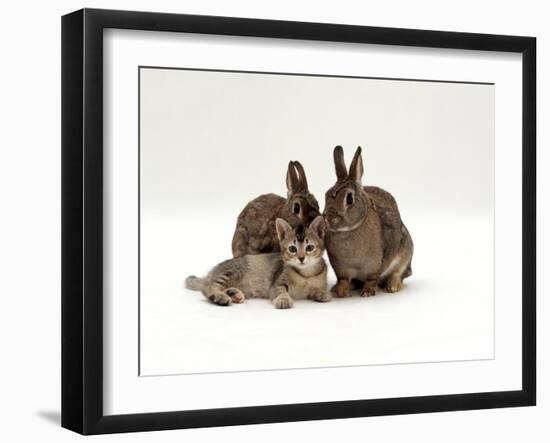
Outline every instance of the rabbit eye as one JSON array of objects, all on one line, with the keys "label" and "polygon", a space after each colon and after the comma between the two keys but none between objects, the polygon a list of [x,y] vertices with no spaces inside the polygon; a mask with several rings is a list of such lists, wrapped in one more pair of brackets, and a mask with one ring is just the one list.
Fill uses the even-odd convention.
[{"label": "rabbit eye", "polygon": [[295,254],[297,252],[297,248],[294,246],[290,246],[288,249],[290,253]]},{"label": "rabbit eye", "polygon": [[299,203],[294,203],[293,207],[293,211],[295,214],[299,214],[300,212],[300,207]]},{"label": "rabbit eye", "polygon": [[306,250],[307,252],[311,252],[315,249],[314,245],[310,245],[312,244],[306,246]]},{"label": "rabbit eye", "polygon": [[353,194],[351,193],[347,193],[346,198],[346,204],[348,205],[352,205],[353,203]]}]

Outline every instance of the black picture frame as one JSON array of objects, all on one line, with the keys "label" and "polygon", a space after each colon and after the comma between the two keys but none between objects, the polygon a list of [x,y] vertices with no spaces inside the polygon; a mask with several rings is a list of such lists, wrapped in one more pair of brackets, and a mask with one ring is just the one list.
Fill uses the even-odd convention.
[{"label": "black picture frame", "polygon": [[[64,16],[62,20],[62,426],[83,434],[94,434],[293,421],[523,406],[536,405],[536,38],[526,37],[402,29],[207,16],[83,9]],[[103,415],[103,300],[102,296],[103,270],[103,87],[103,30],[108,28],[326,41],[522,53],[523,81],[522,113],[523,195],[522,220],[522,389],[516,391],[475,393],[315,403],[119,415]]]}]

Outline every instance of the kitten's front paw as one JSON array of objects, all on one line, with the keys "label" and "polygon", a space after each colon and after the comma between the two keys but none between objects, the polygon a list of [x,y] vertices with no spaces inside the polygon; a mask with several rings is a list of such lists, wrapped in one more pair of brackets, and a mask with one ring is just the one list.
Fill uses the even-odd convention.
[{"label": "kitten's front paw", "polygon": [[330,294],[318,288],[313,288],[308,296],[309,299],[319,302],[329,302],[332,298]]},{"label": "kitten's front paw", "polygon": [[207,296],[207,297],[211,302],[220,306],[229,306],[232,302],[232,301],[231,297],[226,294],[222,292],[212,292],[212,293]]},{"label": "kitten's front paw", "polygon": [[282,294],[278,296],[272,301],[276,309],[288,309],[292,308],[294,303],[291,297],[287,294]]}]

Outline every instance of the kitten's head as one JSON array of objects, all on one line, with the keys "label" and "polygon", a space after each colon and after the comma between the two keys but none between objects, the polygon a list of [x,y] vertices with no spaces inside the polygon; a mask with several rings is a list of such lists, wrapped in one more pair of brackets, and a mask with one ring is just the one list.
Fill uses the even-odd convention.
[{"label": "kitten's head", "polygon": [[322,216],[317,216],[307,228],[305,225],[299,225],[293,229],[290,224],[283,219],[277,218],[275,223],[283,261],[299,270],[306,269],[316,264],[322,258],[324,251],[325,222]]}]

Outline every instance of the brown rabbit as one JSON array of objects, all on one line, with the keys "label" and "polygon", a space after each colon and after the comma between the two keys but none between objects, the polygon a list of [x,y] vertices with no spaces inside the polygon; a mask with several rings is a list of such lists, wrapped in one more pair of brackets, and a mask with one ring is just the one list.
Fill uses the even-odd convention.
[{"label": "brown rabbit", "polygon": [[288,166],[286,181],[287,187],[287,199],[274,194],[268,194],[262,195],[249,202],[241,212],[238,217],[236,229],[232,241],[232,251],[234,257],[240,257],[244,255],[277,252],[281,251],[275,227],[275,219],[281,218],[285,220],[294,228],[300,224],[308,225],[316,216],[320,215],[318,202],[309,191],[304,168],[298,161],[291,161]]},{"label": "brown rabbit", "polygon": [[412,275],[411,263],[413,252],[413,244],[411,236],[403,223],[395,200],[389,193],[377,187],[362,185],[363,166],[360,147],[358,146],[348,172],[346,168],[342,146],[336,146],[334,150],[334,159],[337,178],[336,184],[326,192],[325,217],[327,225],[326,246],[330,262],[336,274],[338,282],[331,290],[339,297],[348,297],[352,288],[361,288],[361,296],[374,296],[378,285],[388,292],[396,292],[402,288],[403,279]]}]

